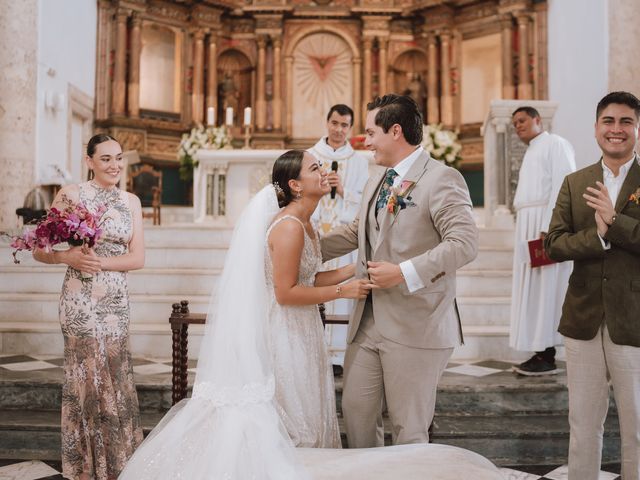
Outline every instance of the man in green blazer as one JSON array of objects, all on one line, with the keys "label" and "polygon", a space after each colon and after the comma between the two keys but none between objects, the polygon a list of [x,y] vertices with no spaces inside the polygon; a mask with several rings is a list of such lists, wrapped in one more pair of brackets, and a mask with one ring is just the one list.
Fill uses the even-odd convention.
[{"label": "man in green blazer", "polygon": [[613,92],[604,97],[597,106],[595,136],[602,153],[601,160],[566,177],[559,193],[544,245],[550,257],[558,261],[573,260],[574,265],[563,307],[559,331],[565,337],[569,398],[570,444],[569,451],[569,479],[590,480],[599,478],[603,434],[609,399],[609,377],[613,388],[619,416],[622,445],[622,477],[626,480],[640,480],[640,164],[635,149],[639,130],[640,102],[631,92]]}]

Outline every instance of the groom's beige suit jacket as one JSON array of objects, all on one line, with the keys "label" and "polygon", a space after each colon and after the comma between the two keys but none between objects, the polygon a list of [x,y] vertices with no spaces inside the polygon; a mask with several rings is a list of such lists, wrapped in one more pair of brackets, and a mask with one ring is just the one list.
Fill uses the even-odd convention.
[{"label": "groom's beige suit jacket", "polygon": [[[375,205],[386,170],[380,169],[372,175],[364,188],[360,213],[352,224],[339,227],[322,239],[322,254],[325,261],[339,256],[358,248],[356,278],[367,278],[367,261],[383,261],[399,264],[407,260],[411,261],[424,287],[410,293],[405,282],[391,288],[372,290],[372,297],[375,325],[382,336],[399,344],[420,348],[447,348],[456,346],[463,340],[455,301],[456,291],[456,270],[474,259],[477,253],[478,233],[472,214],[472,206],[467,185],[458,171],[430,158],[427,153],[422,153],[416,160],[402,180],[416,182],[406,197],[412,204],[394,214],[382,208],[376,218]],[[352,343],[358,330],[366,300],[359,300],[350,317],[347,342]]]}]

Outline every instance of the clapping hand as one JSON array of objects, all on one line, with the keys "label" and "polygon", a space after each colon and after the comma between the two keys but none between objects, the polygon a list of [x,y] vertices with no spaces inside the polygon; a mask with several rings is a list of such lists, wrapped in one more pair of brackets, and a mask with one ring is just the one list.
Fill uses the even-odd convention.
[{"label": "clapping hand", "polygon": [[595,210],[595,217],[598,233],[601,237],[605,235],[613,220],[615,213],[615,209],[609,195],[609,193],[605,185],[601,182],[597,180],[596,185],[599,188],[589,187],[586,189],[588,193],[584,193],[583,196],[586,200],[587,205]]}]

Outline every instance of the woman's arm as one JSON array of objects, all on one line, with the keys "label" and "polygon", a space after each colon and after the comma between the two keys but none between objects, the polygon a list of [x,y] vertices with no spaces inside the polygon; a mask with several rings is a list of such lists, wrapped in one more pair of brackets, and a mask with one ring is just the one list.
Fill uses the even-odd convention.
[{"label": "woman's arm", "polygon": [[350,264],[345,266],[344,266],[337,269],[323,272],[318,272],[315,279],[315,286],[318,287],[329,285],[335,285],[341,283],[350,278],[354,276],[355,272],[355,264]]},{"label": "woman's arm", "polygon": [[298,284],[298,277],[302,252],[304,245],[304,234],[303,227],[296,222],[292,220],[281,222],[273,228],[269,236],[268,241],[273,267],[273,277],[275,294],[277,302],[282,305],[311,305],[330,301],[341,297],[346,298],[365,298],[371,286],[368,280],[354,280],[343,286],[330,285],[315,287],[307,287]]},{"label": "woman's arm", "polygon": [[131,213],[132,217],[133,231],[131,239],[129,243],[129,252],[122,255],[107,257],[95,257],[99,260],[101,270],[108,271],[128,271],[144,268],[145,257],[143,223],[140,199],[134,194],[128,193]]}]

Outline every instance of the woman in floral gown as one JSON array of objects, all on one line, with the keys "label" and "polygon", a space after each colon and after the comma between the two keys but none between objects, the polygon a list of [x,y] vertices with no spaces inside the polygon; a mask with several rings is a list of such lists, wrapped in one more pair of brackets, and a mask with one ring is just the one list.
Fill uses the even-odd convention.
[{"label": "woman in floral gown", "polygon": [[62,463],[64,476],[73,480],[116,479],[130,456],[142,440],[138,401],[134,383],[129,345],[129,300],[126,271],[144,267],[144,251],[141,206],[138,197],[117,188],[124,165],[121,145],[110,136],[99,134],[88,142],[86,161],[88,167],[95,175],[89,182],[66,186],[59,192],[52,206],[61,208],[80,203],[93,213],[97,213],[103,206],[107,208],[101,219],[102,236],[93,248],[75,247],[62,251],[35,250],[34,257],[43,263],[68,265],[60,296],[59,313],[64,342],[64,379],[62,397]]}]

